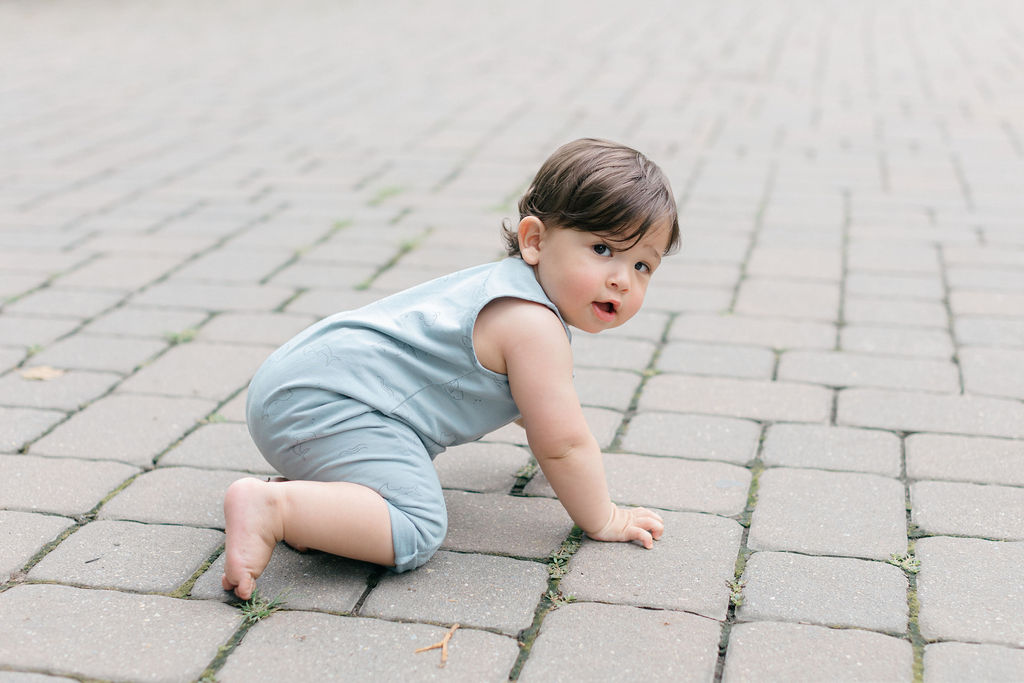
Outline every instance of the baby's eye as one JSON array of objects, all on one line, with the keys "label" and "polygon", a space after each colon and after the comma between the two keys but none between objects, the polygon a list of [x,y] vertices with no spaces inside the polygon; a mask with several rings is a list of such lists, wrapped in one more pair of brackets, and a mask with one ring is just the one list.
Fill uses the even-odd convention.
[{"label": "baby's eye", "polygon": [[593,247],[594,252],[599,255],[609,255],[611,252],[610,248],[604,244],[595,244]]},{"label": "baby's eye", "polygon": [[642,262],[637,262],[634,267],[637,271],[648,273],[652,272],[651,271],[651,267],[646,263]]}]

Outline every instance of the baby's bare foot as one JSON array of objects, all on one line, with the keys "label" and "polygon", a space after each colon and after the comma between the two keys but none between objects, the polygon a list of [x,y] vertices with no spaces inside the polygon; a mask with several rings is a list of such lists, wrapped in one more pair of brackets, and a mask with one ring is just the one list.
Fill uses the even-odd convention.
[{"label": "baby's bare foot", "polygon": [[279,539],[281,526],[273,485],[253,478],[246,478],[234,482],[226,492],[224,502],[226,542],[226,559],[222,585],[225,590],[233,590],[238,597],[245,600],[250,598],[255,588],[255,581],[265,568]]}]

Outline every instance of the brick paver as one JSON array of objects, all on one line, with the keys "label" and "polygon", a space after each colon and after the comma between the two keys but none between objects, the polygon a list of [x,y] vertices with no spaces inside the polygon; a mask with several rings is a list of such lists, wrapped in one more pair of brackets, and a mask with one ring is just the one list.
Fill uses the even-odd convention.
[{"label": "brick paver", "polygon": [[[248,1],[0,3],[0,473],[0,678],[165,681],[353,680],[568,681],[1014,680],[1021,669],[1024,454],[1024,76],[1018,67],[1024,8],[1016,2],[717,3],[364,3]],[[451,520],[443,550],[419,571],[398,577],[369,564],[279,546],[258,584],[263,599],[282,597],[286,608],[252,624],[223,589],[223,490],[238,477],[271,475],[244,428],[245,383],[271,351],[314,320],[436,276],[502,256],[499,229],[541,161],[557,144],[581,136],[609,137],[645,150],[671,177],[680,210],[682,249],[659,266],[642,311],[629,324],[600,335],[574,333],[575,385],[603,455],[613,499],[660,510],[667,530],[652,550],[579,538],[514,424],[436,458]],[[458,621],[444,669],[437,650],[415,655]],[[21,375],[37,365],[66,371],[39,381]]]}]

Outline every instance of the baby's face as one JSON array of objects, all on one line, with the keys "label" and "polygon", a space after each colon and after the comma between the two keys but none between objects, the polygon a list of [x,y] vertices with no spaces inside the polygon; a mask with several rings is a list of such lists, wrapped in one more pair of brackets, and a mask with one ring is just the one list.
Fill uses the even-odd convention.
[{"label": "baby's face", "polygon": [[669,243],[670,227],[664,224],[648,231],[635,245],[613,240],[609,235],[555,227],[545,229],[535,264],[538,279],[545,292],[557,307],[567,323],[583,331],[594,333],[620,326],[640,310],[652,274],[656,270]]}]

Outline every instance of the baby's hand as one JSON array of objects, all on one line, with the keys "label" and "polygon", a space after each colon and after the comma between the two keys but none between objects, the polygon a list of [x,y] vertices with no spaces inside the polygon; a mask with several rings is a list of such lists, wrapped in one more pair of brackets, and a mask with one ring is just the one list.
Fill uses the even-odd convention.
[{"label": "baby's hand", "polygon": [[661,538],[664,528],[663,520],[660,515],[644,508],[621,508],[616,506],[610,519],[600,531],[586,534],[595,540],[623,542],[637,541],[650,550],[653,546],[653,541]]}]

